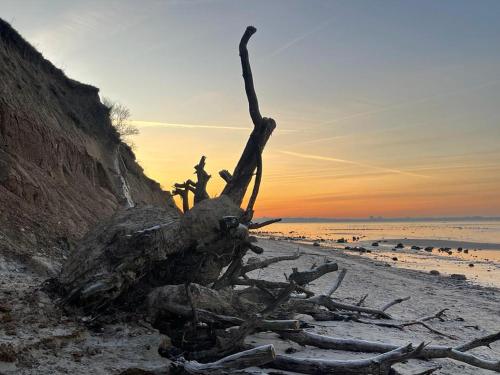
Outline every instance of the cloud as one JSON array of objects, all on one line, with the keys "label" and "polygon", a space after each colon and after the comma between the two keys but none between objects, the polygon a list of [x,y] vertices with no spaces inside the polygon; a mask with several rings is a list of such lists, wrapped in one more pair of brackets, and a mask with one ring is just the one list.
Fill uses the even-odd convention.
[{"label": "cloud", "polygon": [[354,165],[366,168],[369,168],[385,172],[410,176],[413,177],[425,178],[429,178],[430,176],[408,172],[402,170],[390,168],[380,167],[365,163],[343,159],[316,155],[299,153],[288,151],[282,150],[278,150],[278,152],[288,155],[302,158],[340,163]]}]

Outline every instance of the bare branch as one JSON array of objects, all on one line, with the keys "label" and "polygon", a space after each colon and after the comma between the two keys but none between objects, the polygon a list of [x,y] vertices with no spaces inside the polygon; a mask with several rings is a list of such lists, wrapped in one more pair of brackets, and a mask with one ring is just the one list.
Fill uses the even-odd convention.
[{"label": "bare branch", "polygon": [[255,92],[252,73],[250,65],[247,47],[248,42],[251,37],[257,30],[254,26],[248,26],[243,35],[240,42],[239,47],[239,53],[241,61],[243,78],[244,78],[245,88],[246,93],[249,105],[249,112],[255,127],[259,127],[261,125],[262,117],[260,113],[257,96]]},{"label": "bare branch", "polygon": [[258,229],[271,224],[282,221],[281,217],[276,219],[273,219],[269,220],[259,223],[250,223],[248,226],[249,229]]},{"label": "bare branch", "polygon": [[244,274],[253,271],[253,270],[265,268],[272,264],[284,261],[293,260],[298,259],[301,255],[298,251],[297,253],[293,255],[277,257],[265,259],[264,260],[248,264],[242,267],[241,274]]},{"label": "bare branch", "polygon": [[299,285],[305,285],[326,274],[332,272],[337,271],[338,267],[337,263],[326,263],[322,265],[309,271],[304,271],[300,272],[294,269],[292,274],[289,276],[289,280],[293,281]]},{"label": "bare branch", "polygon": [[195,205],[200,202],[204,200],[209,198],[206,188],[208,181],[211,177],[208,173],[204,170],[206,157],[202,156],[199,163],[194,166],[195,172],[197,176],[197,181],[194,188],[194,203]]},{"label": "bare branch", "polygon": [[342,269],[337,278],[335,283],[326,294],[327,296],[331,296],[340,286],[347,272],[347,270],[346,269]]},{"label": "bare branch", "polygon": [[[255,91],[248,53],[247,46],[249,39],[256,31],[255,27],[249,26],[246,30],[240,42],[239,49],[246,94],[248,99],[250,116],[254,125],[254,128],[231,178],[227,183],[222,193],[230,197],[236,204],[240,205],[243,199],[254,172],[257,168],[257,174],[254,188],[247,211],[247,221],[251,219],[253,208],[259,189],[262,170],[262,165],[261,154],[266,144],[276,125],[273,119],[269,118],[263,118],[260,113],[257,97]],[[227,175],[223,173],[220,175],[226,180]]]}]

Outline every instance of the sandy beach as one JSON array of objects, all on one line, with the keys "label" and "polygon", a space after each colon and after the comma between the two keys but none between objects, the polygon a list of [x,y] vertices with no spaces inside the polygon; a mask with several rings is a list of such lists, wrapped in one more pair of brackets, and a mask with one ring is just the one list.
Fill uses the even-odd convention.
[{"label": "sandy beach", "polygon": [[[335,297],[342,301],[354,304],[367,293],[366,306],[380,307],[394,299],[410,296],[410,300],[392,307],[390,311],[394,318],[401,321],[406,321],[431,315],[443,308],[448,308],[446,322],[432,321],[431,326],[458,338],[454,341],[432,333],[421,327],[410,327],[402,331],[394,329],[349,322],[314,322],[306,316],[302,317],[316,326],[312,331],[331,336],[361,339],[399,344],[422,342],[454,346],[459,342],[466,341],[500,330],[500,297],[498,289],[483,287],[445,277],[435,276],[422,272],[385,266],[385,263],[327,248],[293,244],[282,241],[260,240],[268,256],[284,255],[299,248],[305,253],[300,259],[299,269],[306,269],[327,259],[338,263],[340,268],[347,268],[347,274],[341,286],[335,293]],[[491,372],[470,367],[450,360],[422,361],[413,361],[399,366],[410,373],[440,364],[443,368],[437,374],[486,374]],[[299,357],[353,358],[353,353],[328,351],[310,347],[301,347],[295,344],[277,342],[278,348],[293,347],[299,351],[292,355]],[[283,272],[288,272],[285,262],[261,271],[260,278],[283,278]],[[325,291],[334,281],[337,276],[333,273],[316,280],[311,289],[315,292]],[[474,352],[494,360],[500,358],[500,344],[492,344],[492,349],[479,349]],[[275,337],[272,333],[258,338],[264,343],[268,337]],[[289,265],[290,269],[297,261],[290,261]]]},{"label": "sandy beach", "polygon": [[[271,280],[285,280],[284,273],[290,273],[292,267],[306,270],[327,260],[338,262],[340,269],[347,269],[346,277],[334,296],[338,301],[354,304],[367,293],[365,306],[380,307],[393,299],[410,296],[410,300],[391,307],[389,311],[395,322],[403,322],[434,314],[444,308],[448,308],[444,321],[434,320],[428,323],[434,328],[456,338],[455,340],[432,333],[422,327],[416,326],[401,330],[352,322],[315,322],[310,316],[302,315],[296,317],[312,324],[310,331],[336,337],[360,339],[397,344],[426,343],[452,346],[500,330],[500,299],[499,290],[422,272],[386,266],[383,262],[336,250],[284,241],[260,239],[258,244],[266,250],[263,256],[270,257],[294,253],[298,247],[303,254],[298,260],[279,263],[253,273],[260,278]],[[121,322],[103,327],[101,331],[88,331],[80,319],[64,315],[39,288],[42,279],[17,268],[1,273],[0,294],[3,308],[10,311],[1,328],[1,342],[21,349],[15,363],[0,362],[0,374],[50,374],[54,373],[89,374],[118,374],[129,367],[152,368],[164,364],[166,360],[157,354],[157,347],[164,337],[146,322],[142,324]],[[283,353],[290,347],[297,351],[290,355],[298,357],[340,359],[369,357],[371,354],[345,352],[306,347],[280,339],[276,333],[259,333],[247,338],[247,343],[254,344],[274,343],[278,353]],[[443,366],[436,374],[490,374],[489,370],[482,370],[452,360],[412,361],[396,366],[408,375],[432,367]],[[338,272],[333,272],[316,280],[310,287],[315,292],[325,291],[336,279]],[[494,343],[490,348],[473,349],[473,353],[491,360],[500,358],[500,343]],[[269,370],[255,370],[265,374]]]}]

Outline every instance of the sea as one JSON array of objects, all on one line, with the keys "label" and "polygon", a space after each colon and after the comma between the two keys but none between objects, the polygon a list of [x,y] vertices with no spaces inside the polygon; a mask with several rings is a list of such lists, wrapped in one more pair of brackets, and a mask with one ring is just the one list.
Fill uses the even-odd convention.
[{"label": "sea", "polygon": [[[334,251],[343,251],[378,260],[396,267],[419,270],[426,272],[439,271],[441,277],[447,277],[456,274],[465,275],[468,281],[484,286],[500,288],[500,220],[433,221],[409,221],[325,222],[281,222],[262,228],[258,235],[270,238],[307,244],[315,243],[320,246],[330,248]],[[432,252],[425,251],[425,247],[433,247]]]}]

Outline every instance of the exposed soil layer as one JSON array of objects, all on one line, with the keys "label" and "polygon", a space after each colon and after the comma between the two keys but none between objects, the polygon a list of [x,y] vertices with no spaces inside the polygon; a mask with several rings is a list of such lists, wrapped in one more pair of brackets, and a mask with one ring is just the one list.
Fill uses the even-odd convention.
[{"label": "exposed soil layer", "polygon": [[45,265],[64,256],[74,241],[79,239],[94,224],[110,216],[119,209],[132,205],[174,206],[171,196],[160,188],[159,184],[145,176],[141,167],[136,163],[134,154],[128,146],[121,142],[109,119],[108,108],[101,103],[97,88],[77,82],[66,77],[64,73],[49,62],[4,21],[0,20],[0,255],[0,269],[8,262],[14,260],[46,273],[50,272]]}]

